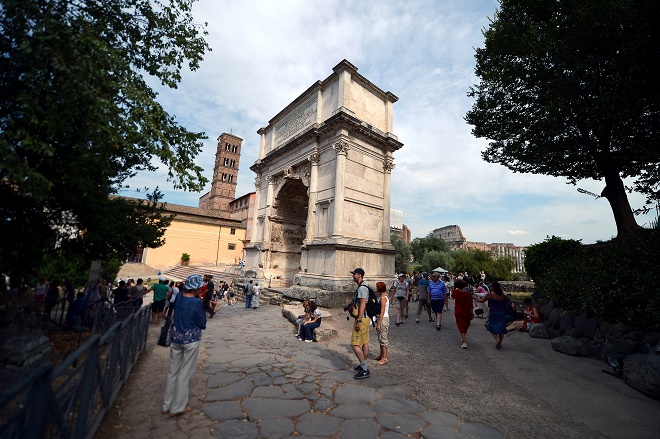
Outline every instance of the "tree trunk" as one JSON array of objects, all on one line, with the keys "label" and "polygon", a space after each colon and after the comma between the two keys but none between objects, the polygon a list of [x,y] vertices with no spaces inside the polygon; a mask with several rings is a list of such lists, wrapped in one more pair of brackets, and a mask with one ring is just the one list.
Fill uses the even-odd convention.
[{"label": "tree trunk", "polygon": [[617,229],[617,237],[623,237],[632,235],[642,228],[637,223],[633,214],[623,183],[618,172],[605,173],[605,179],[606,185],[601,194],[601,196],[605,198],[609,201],[614,217]]}]

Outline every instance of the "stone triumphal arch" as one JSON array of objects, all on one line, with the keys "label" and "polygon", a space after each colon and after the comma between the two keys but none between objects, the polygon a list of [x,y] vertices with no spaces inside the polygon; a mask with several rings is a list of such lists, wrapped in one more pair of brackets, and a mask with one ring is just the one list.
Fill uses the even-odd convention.
[{"label": "stone triumphal arch", "polygon": [[266,127],[259,130],[261,137],[259,158],[251,168],[257,175],[255,182],[256,196],[251,240],[246,249],[246,267],[257,269],[275,286],[287,287],[310,297],[324,297],[325,305],[334,305],[331,292],[346,292],[355,289],[350,272],[355,267],[365,268],[369,282],[391,279],[394,271],[394,250],[390,242],[390,177],[393,166],[393,152],[403,146],[392,132],[392,105],[399,99],[390,92],[384,92],[357,72],[357,68],[345,60],[333,68],[333,73],[323,81],[318,81],[272,119]]}]

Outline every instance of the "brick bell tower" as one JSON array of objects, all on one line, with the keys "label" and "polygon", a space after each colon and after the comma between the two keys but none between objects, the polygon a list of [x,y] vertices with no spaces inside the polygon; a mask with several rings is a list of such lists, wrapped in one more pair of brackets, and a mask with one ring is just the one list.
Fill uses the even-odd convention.
[{"label": "brick bell tower", "polygon": [[243,139],[232,134],[224,133],[218,137],[218,145],[216,155],[211,191],[199,198],[199,208],[224,211],[229,212],[229,203],[235,199],[237,181],[242,141]]}]

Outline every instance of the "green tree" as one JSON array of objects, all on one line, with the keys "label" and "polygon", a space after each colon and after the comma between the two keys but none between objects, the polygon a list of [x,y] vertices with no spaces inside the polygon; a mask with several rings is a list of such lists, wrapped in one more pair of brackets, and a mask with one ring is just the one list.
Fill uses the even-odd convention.
[{"label": "green tree", "polygon": [[204,134],[191,132],[182,127],[156,102],[156,92],[146,83],[145,76],[156,78],[166,87],[176,88],[184,64],[196,71],[208,46],[204,39],[205,29],[193,23],[192,0],[153,1],[149,0],[3,0],[0,10],[0,204],[0,235],[4,237],[0,249],[0,265],[16,278],[32,274],[39,269],[43,256],[49,252],[83,252],[86,261],[114,256],[123,259],[141,245],[158,246],[170,218],[163,216],[157,190],[149,196],[149,202],[108,196],[124,188],[124,182],[139,171],[156,169],[159,162],[165,165],[175,188],[200,191],[206,181],[194,160],[201,148]]},{"label": "green tree", "polygon": [[446,268],[448,271],[452,264],[452,258],[448,252],[434,251],[436,250],[425,253],[422,259],[422,271],[429,272],[434,269],[439,267]]},{"label": "green tree", "polygon": [[[410,250],[413,257],[414,261],[421,262],[425,254],[432,251],[446,252],[450,251],[445,241],[440,238],[436,237],[430,234],[423,238],[414,238],[410,245]],[[438,267],[436,266],[432,268]]]},{"label": "green tree", "polygon": [[395,235],[391,235],[390,239],[392,244],[397,252],[395,256],[395,271],[398,273],[403,272],[407,273],[409,268],[410,258],[410,248],[399,236]]},{"label": "green tree", "polygon": [[482,155],[485,161],[503,165],[514,171],[566,177],[571,185],[582,179],[605,180],[601,195],[609,201],[619,236],[628,236],[638,230],[622,178],[633,178],[632,190],[645,194],[649,203],[656,201],[660,184],[660,123],[660,92],[658,88],[657,55],[660,51],[660,9],[654,0],[594,0],[572,1],[501,0],[500,8],[484,33],[485,46],[476,50],[476,73],[481,82],[468,93],[477,100],[466,116],[475,136],[492,139]]}]

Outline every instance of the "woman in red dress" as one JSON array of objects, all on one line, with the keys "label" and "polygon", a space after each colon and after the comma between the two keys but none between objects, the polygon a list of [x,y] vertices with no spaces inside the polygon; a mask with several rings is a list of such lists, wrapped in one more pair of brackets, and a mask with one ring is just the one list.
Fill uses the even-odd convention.
[{"label": "woman in red dress", "polygon": [[462,279],[456,279],[454,282],[454,289],[452,292],[452,297],[454,298],[455,310],[455,320],[462,340],[461,348],[466,349],[467,347],[466,336],[471,320],[473,317],[473,303],[472,298],[469,292],[465,290],[467,283]]}]

